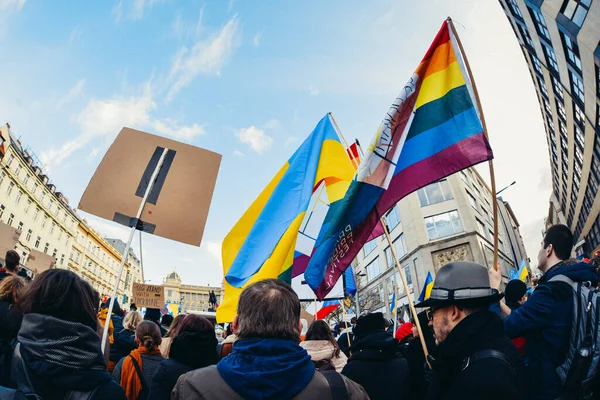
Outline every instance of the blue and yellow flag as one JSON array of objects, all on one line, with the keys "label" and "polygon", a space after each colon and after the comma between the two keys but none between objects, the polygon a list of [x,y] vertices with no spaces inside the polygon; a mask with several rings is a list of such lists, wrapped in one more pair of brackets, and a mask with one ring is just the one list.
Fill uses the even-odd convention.
[{"label": "blue and yellow flag", "polygon": [[525,282],[525,279],[529,276],[529,272],[527,268],[525,260],[523,259],[520,264],[520,266],[519,270],[517,274],[518,279],[519,279],[524,282]]},{"label": "blue and yellow flag", "polygon": [[346,148],[341,142],[330,114],[327,114],[246,211],[225,238],[222,246],[223,268],[225,277],[223,302],[217,310],[217,321],[222,322],[231,322],[236,314],[238,299],[243,288],[254,282],[271,278],[290,280],[298,232],[308,207],[313,192],[324,181],[329,201],[343,198],[355,172],[355,168],[347,155]]},{"label": "blue and yellow flag", "polygon": [[427,277],[421,293],[418,299],[418,302],[422,302],[426,300],[430,297],[434,282],[430,271],[428,271]]}]

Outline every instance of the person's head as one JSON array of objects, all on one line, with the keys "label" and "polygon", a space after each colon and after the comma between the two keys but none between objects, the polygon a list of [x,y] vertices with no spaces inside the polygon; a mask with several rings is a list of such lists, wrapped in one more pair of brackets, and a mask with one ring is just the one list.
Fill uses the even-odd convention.
[{"label": "person's head", "polygon": [[22,299],[26,289],[26,281],[22,278],[15,275],[4,278],[0,284],[0,301],[5,301],[13,304],[18,305],[20,300]]},{"label": "person's head", "polygon": [[6,252],[5,259],[5,268],[9,271],[13,273],[17,273],[18,271],[20,261],[20,257],[17,251],[13,250],[9,250]]},{"label": "person's head", "polygon": [[147,308],[144,316],[144,320],[151,321],[159,325],[161,316],[160,309],[156,308]]},{"label": "person's head", "polygon": [[352,326],[356,325],[357,321],[357,317],[352,317],[350,323]]},{"label": "person's head", "polygon": [[162,316],[161,320],[161,324],[169,328],[174,320],[174,318],[173,316],[169,314],[166,314]]},{"label": "person's head", "polygon": [[269,338],[291,340],[300,343],[301,324],[300,319],[301,305],[298,297],[289,284],[277,279],[267,279],[252,284],[243,290],[239,298],[237,314],[233,322],[233,328],[240,339],[261,338]]},{"label": "person's head", "polygon": [[178,314],[174,319],[165,335],[165,337],[172,337],[176,336],[178,330],[181,324],[186,316],[186,314]]},{"label": "person's head", "polygon": [[354,334],[356,338],[361,338],[369,334],[376,332],[383,332],[385,329],[385,324],[386,322],[381,312],[375,312],[366,314],[359,317],[353,330],[353,334]]},{"label": "person's head", "polygon": [[145,347],[149,352],[161,344],[162,338],[159,329],[155,322],[149,321],[142,321],[137,327],[135,331],[135,338],[137,345]]},{"label": "person's head", "polygon": [[177,330],[172,337],[173,338],[185,332],[194,333],[194,332],[199,333],[211,332],[214,336],[214,325],[206,318],[200,315],[194,314],[189,314],[184,317]]},{"label": "person's head", "polygon": [[312,322],[307,331],[305,341],[318,340],[326,340],[330,342],[334,348],[333,357],[338,357],[340,351],[339,346],[333,335],[329,326],[325,321],[321,320],[317,320]]},{"label": "person's head", "polygon": [[562,261],[569,259],[572,251],[573,243],[573,236],[570,230],[566,225],[552,225],[546,232],[541,244],[541,248],[538,254],[538,267],[542,272],[546,272],[551,267]]},{"label": "person's head", "polygon": [[142,316],[139,312],[135,311],[130,311],[130,312],[126,314],[123,320],[123,327],[128,330],[133,331],[135,331],[138,325],[143,321],[143,317]]},{"label": "person's head", "polygon": [[527,299],[527,287],[525,283],[518,279],[513,279],[506,284],[505,291],[505,300],[508,305],[522,305]]},{"label": "person's head", "polygon": [[137,307],[135,303],[131,303],[130,306],[130,311],[137,311]]},{"label": "person's head", "polygon": [[439,269],[429,298],[415,306],[418,307],[429,307],[429,325],[433,328],[436,344],[442,343],[457,325],[471,314],[487,309],[491,302],[499,301],[503,296],[497,290],[490,287],[489,273],[486,267],[477,263],[460,261],[447,264]]},{"label": "person's head", "polygon": [[97,314],[98,295],[89,284],[73,272],[62,269],[51,269],[41,273],[30,283],[20,305],[25,314],[32,313],[43,314],[64,320],[83,324],[95,330],[98,324]]}]

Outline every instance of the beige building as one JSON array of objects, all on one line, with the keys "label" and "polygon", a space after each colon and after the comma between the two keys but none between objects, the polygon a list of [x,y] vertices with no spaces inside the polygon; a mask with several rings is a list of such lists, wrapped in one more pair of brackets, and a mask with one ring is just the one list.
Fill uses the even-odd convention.
[{"label": "beige building", "polygon": [[597,195],[600,175],[600,2],[589,0],[499,0],[519,42],[537,93],[546,130],[549,156],[552,173],[552,192],[546,226],[558,223],[567,224],[574,233],[574,244],[580,243],[577,250],[591,253],[600,247],[600,201]]},{"label": "beige building", "polygon": [[77,229],[78,221],[75,212],[70,208],[68,200],[51,182],[30,150],[23,148],[19,140],[15,139],[11,133],[9,123],[0,128],[0,152],[2,156],[0,163],[0,219],[6,224],[17,228],[20,235],[16,248],[22,257],[22,264],[27,266],[27,260],[31,250],[34,249],[50,255],[54,258],[56,267],[61,268],[67,268],[70,251]]},{"label": "beige building", "polygon": [[[434,277],[439,268],[451,261],[468,260],[492,267],[493,263],[493,212],[491,191],[474,169],[467,169],[421,189],[398,202],[385,216],[397,255],[409,283],[409,296],[416,300],[419,296],[428,273]],[[396,281],[400,303],[407,304],[408,300],[386,238],[382,236],[366,243],[354,262],[359,292],[360,311],[380,311],[388,314]],[[518,222],[510,210],[507,223],[499,222],[499,260],[503,276],[507,282],[510,269],[516,270],[522,259],[527,259],[521,237],[518,233]],[[499,210],[508,204],[499,201]]]},{"label": "beige building", "polygon": [[214,291],[217,301],[217,305],[221,303],[223,291],[221,287],[189,285],[183,284],[177,272],[173,271],[163,281],[162,285],[165,291],[165,299],[168,304],[180,304],[180,312],[209,311],[214,311],[209,309],[209,294]]}]

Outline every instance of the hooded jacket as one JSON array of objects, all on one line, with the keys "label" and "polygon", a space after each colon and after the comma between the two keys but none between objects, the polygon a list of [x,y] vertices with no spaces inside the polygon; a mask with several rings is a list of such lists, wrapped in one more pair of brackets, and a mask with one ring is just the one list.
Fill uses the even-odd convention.
[{"label": "hooded jacket", "polygon": [[200,333],[183,332],[173,339],[170,348],[169,358],[162,361],[159,366],[152,379],[150,386],[149,400],[156,400],[169,399],[172,391],[180,376],[192,370],[216,364],[219,360],[216,350],[217,344],[217,339],[212,331]]},{"label": "hooded jacket", "polygon": [[576,282],[590,281],[594,287],[598,282],[595,268],[589,264],[581,263],[566,266],[562,262],[550,268],[540,279],[537,288],[522,306],[514,310],[504,320],[504,328],[507,335],[512,338],[524,337],[526,342],[524,356],[528,398],[539,400],[546,399],[554,399],[559,396],[561,384],[555,369],[564,361],[568,350],[573,314],[573,296],[571,286],[566,283],[557,281],[549,282],[554,276],[564,275]]},{"label": "hooded jacket", "polygon": [[[482,399],[491,400],[518,400],[525,399],[524,389],[522,384],[523,364],[521,357],[516,348],[503,332],[502,327],[502,320],[495,313],[488,311],[480,311],[467,316],[453,328],[444,341],[437,346],[437,355],[432,363],[433,371],[431,382],[426,399],[431,400],[447,399],[476,400]],[[510,362],[510,366],[503,360],[492,357],[482,358],[478,360],[470,359],[474,354],[486,350],[494,350],[503,354]]]},{"label": "hooded jacket", "polygon": [[313,363],[322,360],[331,360],[337,372],[341,372],[347,362],[347,356],[340,350],[338,357],[332,357],[336,349],[329,340],[308,340],[300,343],[300,346],[304,348],[311,357]]},{"label": "hooded jacket", "polygon": [[124,357],[126,357],[132,351],[138,347],[135,341],[135,331],[130,330],[123,328],[119,331],[115,331],[114,336],[114,345],[110,346],[110,354],[111,358],[115,357],[114,358],[117,362]]},{"label": "hooded jacket", "polygon": [[83,324],[67,321],[40,314],[31,313],[24,315],[21,328],[18,335],[18,340],[20,344],[20,351],[35,392],[45,400],[63,399],[69,391],[90,391],[98,387],[92,399],[114,399],[125,400],[125,394],[119,385],[110,378],[101,349],[101,340],[96,331]]},{"label": "hooded jacket", "polygon": [[[400,400],[409,398],[407,391],[409,380],[409,370],[407,361],[400,352],[400,348],[397,340],[384,331],[374,331],[361,335],[357,335],[351,348],[352,355],[341,373],[358,384],[362,385],[372,400],[385,399],[396,399]],[[401,390],[397,388],[406,388]]]},{"label": "hooded jacket", "polygon": [[[237,400],[241,399],[256,400],[294,399],[298,400],[331,399],[331,392],[328,382],[322,374],[316,371],[310,357],[305,350],[292,341],[275,339],[238,339],[231,354],[220,361],[217,365],[192,371],[180,377],[173,392],[172,399],[184,399]],[[343,378],[349,399],[368,399],[363,389],[355,383]]]}]

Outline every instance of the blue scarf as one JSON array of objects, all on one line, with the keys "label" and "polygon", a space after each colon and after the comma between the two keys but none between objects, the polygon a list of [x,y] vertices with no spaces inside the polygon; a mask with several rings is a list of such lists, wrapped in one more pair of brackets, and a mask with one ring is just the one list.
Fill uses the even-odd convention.
[{"label": "blue scarf", "polygon": [[315,368],[311,358],[305,350],[293,341],[273,339],[244,339],[236,342],[230,355],[224,358],[216,365],[221,376],[230,387],[239,395],[245,399],[254,400],[279,399],[291,399],[303,390],[311,380],[315,372]]}]

